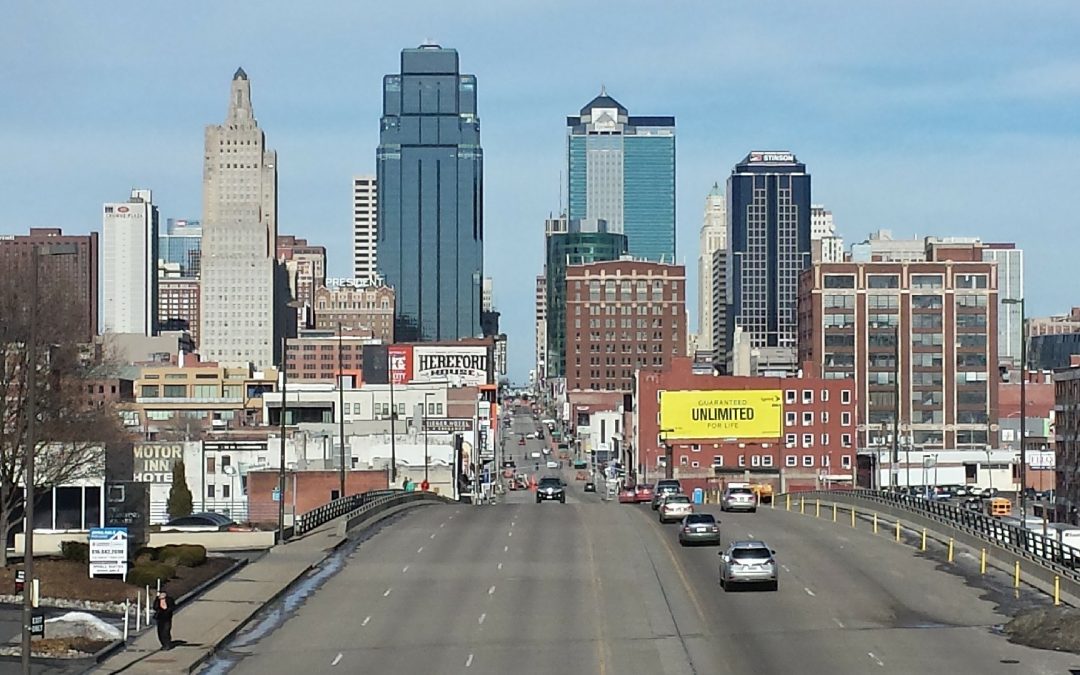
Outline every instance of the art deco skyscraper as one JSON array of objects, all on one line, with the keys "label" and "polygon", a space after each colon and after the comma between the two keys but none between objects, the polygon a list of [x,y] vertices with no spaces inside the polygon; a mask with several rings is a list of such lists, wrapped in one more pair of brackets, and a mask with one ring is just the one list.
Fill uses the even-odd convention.
[{"label": "art deco skyscraper", "polygon": [[282,275],[275,259],[277,232],[277,154],[266,147],[265,137],[253,114],[249,77],[241,67],[234,74],[225,124],[206,126],[204,161],[201,275],[202,279],[200,352],[205,359],[230,363],[248,362],[260,366],[275,364],[280,351],[279,338],[283,334],[285,313],[278,306],[285,301]]},{"label": "art deco skyscraper", "polygon": [[475,75],[460,73],[458,51],[434,45],[402,50],[400,74],[385,75],[383,84],[384,104],[377,158],[377,270],[396,291],[396,339],[404,341],[453,340],[481,335],[481,288],[483,276],[483,173]]}]

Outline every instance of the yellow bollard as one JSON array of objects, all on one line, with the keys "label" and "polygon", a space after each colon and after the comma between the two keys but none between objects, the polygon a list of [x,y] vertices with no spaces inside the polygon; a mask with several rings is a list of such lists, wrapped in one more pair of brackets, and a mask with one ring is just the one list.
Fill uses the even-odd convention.
[{"label": "yellow bollard", "polygon": [[832,511],[832,518],[833,522],[837,522],[837,505],[834,501]]},{"label": "yellow bollard", "polygon": [[874,512],[873,517],[873,530],[874,534],[878,534],[878,514]]},{"label": "yellow bollard", "polygon": [[948,563],[952,563],[954,559],[954,539],[950,537],[948,545]]},{"label": "yellow bollard", "polygon": [[921,551],[925,552],[927,549],[927,531],[924,527],[922,531],[921,546]]},{"label": "yellow bollard", "polygon": [[900,521],[896,521],[895,526],[895,539],[898,544],[901,540],[901,525]]},{"label": "yellow bollard", "polygon": [[852,507],[851,510],[851,525],[853,528],[856,527],[856,511],[854,507]]},{"label": "yellow bollard", "polygon": [[1021,572],[1020,563],[1018,559],[1015,563],[1014,572],[1014,588],[1020,588],[1020,576]]},{"label": "yellow bollard", "polygon": [[805,498],[800,498],[800,514],[805,514]]},{"label": "yellow bollard", "polygon": [[984,548],[981,549],[980,566],[980,575],[986,575],[987,559],[987,550]]},{"label": "yellow bollard", "polygon": [[1060,576],[1055,575],[1054,580],[1054,606],[1060,606]]},{"label": "yellow bollard", "polygon": [[815,502],[815,517],[820,517],[820,499],[816,499]]},{"label": "yellow bollard", "polygon": [[785,495],[786,501],[786,508],[789,512],[791,509],[791,497],[790,493]]}]

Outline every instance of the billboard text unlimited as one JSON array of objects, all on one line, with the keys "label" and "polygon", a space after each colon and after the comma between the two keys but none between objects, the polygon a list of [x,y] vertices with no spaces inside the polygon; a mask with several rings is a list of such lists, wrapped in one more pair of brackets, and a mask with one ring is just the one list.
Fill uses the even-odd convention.
[{"label": "billboard text unlimited", "polygon": [[683,390],[679,391],[661,391],[660,396],[660,425],[667,439],[764,439],[779,438],[782,434],[783,408],[781,392],[777,390]]},{"label": "billboard text unlimited", "polygon": [[691,416],[694,421],[749,421],[754,419],[755,415],[754,409],[749,407],[701,407],[692,409]]}]

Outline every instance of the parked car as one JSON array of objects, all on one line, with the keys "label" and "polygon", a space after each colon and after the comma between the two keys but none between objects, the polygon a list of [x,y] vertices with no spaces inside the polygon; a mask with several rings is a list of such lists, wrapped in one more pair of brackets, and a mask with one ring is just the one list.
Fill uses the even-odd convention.
[{"label": "parked car", "polygon": [[637,495],[635,489],[630,487],[623,487],[618,494],[618,502],[632,504],[637,503]]},{"label": "parked car", "polygon": [[677,494],[682,493],[681,481],[674,479],[662,479],[656,483],[651,501],[652,510],[658,510],[661,498],[669,494]]},{"label": "parked car", "polygon": [[702,513],[693,513],[685,517],[682,522],[679,533],[679,543],[684,546],[693,543],[720,544],[720,532],[719,523],[712,514]]},{"label": "parked car", "polygon": [[677,521],[694,512],[692,504],[688,496],[681,494],[669,494],[664,497],[662,502],[658,508],[659,522],[666,523]]},{"label": "parked car", "polygon": [[765,583],[769,589],[774,591],[778,589],[778,565],[775,559],[775,552],[762,541],[734,541],[720,554],[719,577],[721,586],[728,592],[734,584]]},{"label": "parked car", "polygon": [[647,503],[651,502],[654,494],[653,486],[649,484],[639,484],[634,487],[635,499],[636,503]]},{"label": "parked car", "polygon": [[200,512],[171,520],[161,527],[165,529],[187,532],[227,531],[238,526],[231,518],[222,514],[211,512]]}]

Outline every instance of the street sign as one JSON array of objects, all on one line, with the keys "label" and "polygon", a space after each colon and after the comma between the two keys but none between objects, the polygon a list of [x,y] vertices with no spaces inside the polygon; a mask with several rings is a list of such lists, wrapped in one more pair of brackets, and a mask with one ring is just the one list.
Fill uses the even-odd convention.
[{"label": "street sign", "polygon": [[25,570],[20,570],[15,571],[15,577],[16,591],[20,592],[23,590],[25,582]]},{"label": "street sign", "polygon": [[97,575],[121,575],[126,577],[128,554],[128,535],[127,528],[91,528],[89,534],[89,575],[92,579]]},{"label": "street sign", "polygon": [[31,636],[37,636],[44,637],[45,633],[45,615],[31,615],[31,625],[30,632]]}]

